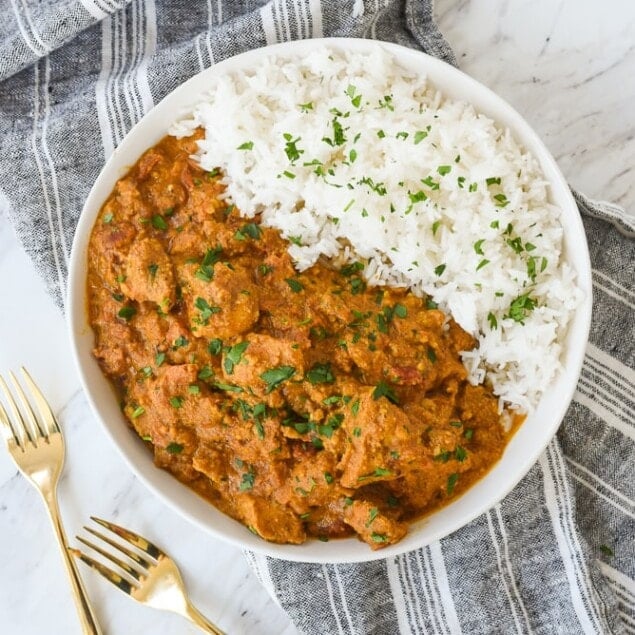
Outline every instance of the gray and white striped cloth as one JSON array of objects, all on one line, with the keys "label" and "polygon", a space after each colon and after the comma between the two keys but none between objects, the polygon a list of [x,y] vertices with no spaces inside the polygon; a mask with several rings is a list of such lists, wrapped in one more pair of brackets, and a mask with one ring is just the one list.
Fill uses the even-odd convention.
[{"label": "gray and white striped cloth", "polygon": [[[635,632],[635,451],[634,290],[635,226],[620,209],[577,196],[591,250],[594,290],[593,322],[584,367],[573,402],[561,430],[527,476],[501,503],[462,529],[425,549],[370,564],[328,566],[297,564],[246,554],[262,582],[304,633],[609,633]],[[179,0],[0,0],[0,185],[17,233],[59,306],[63,305],[70,245],[83,200],[103,164],[133,124],[169,91],[203,68],[246,49],[284,40],[326,36],[371,37],[415,47],[455,64],[454,56],[433,22],[430,0],[208,0],[204,3]]]}]

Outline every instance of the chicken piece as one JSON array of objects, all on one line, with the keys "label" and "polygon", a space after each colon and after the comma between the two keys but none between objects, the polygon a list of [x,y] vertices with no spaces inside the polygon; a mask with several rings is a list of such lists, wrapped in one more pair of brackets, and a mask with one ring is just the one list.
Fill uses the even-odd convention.
[{"label": "chicken piece", "polygon": [[402,466],[406,466],[420,456],[421,443],[419,429],[400,408],[394,405],[384,397],[373,398],[373,390],[367,389],[362,395],[356,408],[357,414],[345,417],[344,426],[350,437],[350,442],[347,446],[339,467],[342,471],[341,483],[344,487],[359,488],[374,482],[394,480],[400,476]]},{"label": "chicken piece", "polygon": [[198,267],[194,265],[185,265],[179,273],[184,278],[183,296],[192,330],[197,337],[227,339],[238,335],[249,330],[259,318],[258,297],[258,288],[253,284],[249,272],[240,267],[230,267],[218,261],[214,266],[212,276],[196,276]]},{"label": "chicken piece", "polygon": [[362,500],[356,500],[344,508],[344,521],[354,529],[360,538],[374,550],[380,549],[401,540],[407,534],[407,524],[391,518],[370,502]]},{"label": "chicken piece", "polygon": [[264,539],[275,543],[286,544],[300,544],[306,541],[306,534],[303,524],[299,518],[288,509],[272,501],[264,500],[249,494],[244,494],[236,498],[236,513],[245,525]]},{"label": "chicken piece", "polygon": [[[227,381],[249,389],[254,394],[262,397],[269,396],[268,401],[277,396],[279,389],[284,387],[284,383],[292,378],[299,379],[303,376],[304,368],[302,353],[297,349],[293,348],[293,343],[285,340],[281,340],[264,334],[250,333],[245,340],[248,344],[241,356],[240,360],[232,366],[231,372],[228,372],[228,366],[224,363],[224,374]],[[271,402],[272,406],[278,405]]]},{"label": "chicken piece", "polygon": [[133,243],[127,257],[125,265],[125,279],[121,284],[122,291],[131,299],[139,301],[150,301],[159,305],[164,312],[168,311],[173,305],[175,301],[176,291],[172,264],[160,241],[153,238],[137,238]]},{"label": "chicken piece", "polygon": [[[188,415],[195,414],[195,409],[190,407],[189,401],[193,399],[194,395],[189,394],[188,387],[196,382],[197,368],[193,363],[175,366],[162,366],[156,370],[156,376],[130,385],[126,412],[138,434],[143,437],[149,437],[155,446],[166,448],[172,443],[183,445],[179,440],[180,435],[184,434],[188,440],[195,442],[196,435],[192,436],[191,425],[182,424],[188,419],[183,414],[184,406]],[[183,448],[174,453],[181,453]]]},{"label": "chicken piece", "polygon": [[194,468],[206,476],[213,482],[217,484],[222,482],[227,476],[227,467],[224,453],[217,449],[208,445],[202,444],[197,447],[192,459],[192,463]]}]

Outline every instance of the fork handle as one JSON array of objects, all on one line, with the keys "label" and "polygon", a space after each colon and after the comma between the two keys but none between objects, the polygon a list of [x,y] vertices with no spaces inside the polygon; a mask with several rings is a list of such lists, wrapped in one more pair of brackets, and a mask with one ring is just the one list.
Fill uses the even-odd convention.
[{"label": "fork handle", "polygon": [[222,631],[205,617],[195,606],[188,602],[184,610],[184,616],[188,618],[193,623],[206,632],[215,635],[224,635],[226,634]]},{"label": "fork handle", "polygon": [[49,514],[50,519],[55,531],[71,586],[75,603],[82,629],[83,635],[103,635],[96,618],[79,574],[74,560],[69,553],[67,541],[61,520],[55,490],[42,492]]}]

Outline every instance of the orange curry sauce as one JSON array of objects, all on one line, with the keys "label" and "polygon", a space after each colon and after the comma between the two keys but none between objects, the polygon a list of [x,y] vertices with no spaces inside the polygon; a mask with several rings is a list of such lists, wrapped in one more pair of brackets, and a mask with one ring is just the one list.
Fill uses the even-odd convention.
[{"label": "orange curry sauce", "polygon": [[95,334],[94,355],[119,392],[126,418],[154,455],[155,462],[262,538],[278,543],[301,543],[313,536],[323,540],[355,534],[375,549],[397,542],[406,534],[409,522],[444,505],[480,479],[499,458],[510,435],[504,431],[491,389],[469,385],[458,352],[475,346],[475,340],[431,303],[403,289],[366,287],[362,263],[349,263],[339,270],[320,263],[298,274],[278,232],[243,217],[219,198],[224,189],[217,174],[203,172],[189,157],[196,149],[196,136],[180,140],[168,136],[147,152],[117,185],[99,214],[89,245],[88,293],[90,322]]}]

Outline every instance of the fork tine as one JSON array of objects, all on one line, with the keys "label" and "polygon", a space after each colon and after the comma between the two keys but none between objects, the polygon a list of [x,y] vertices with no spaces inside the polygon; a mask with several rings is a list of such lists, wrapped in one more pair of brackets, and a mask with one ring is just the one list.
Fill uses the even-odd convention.
[{"label": "fork tine", "polygon": [[26,420],[29,422],[27,428],[31,434],[35,446],[39,438],[44,438],[48,439],[48,435],[42,429],[38,422],[32,407],[25,394],[21,386],[12,372],[10,370],[9,376],[20,401],[26,414]]},{"label": "fork tine", "polygon": [[69,548],[69,550],[73,555],[98,572],[106,579],[126,593],[131,595],[136,588],[136,587],[123,577],[99,562],[93,559],[77,549]]},{"label": "fork tine", "polygon": [[0,426],[3,435],[7,444],[12,440],[21,448],[20,440],[12,426],[9,418],[6,411],[0,402]]},{"label": "fork tine", "polygon": [[160,550],[157,546],[131,531],[120,526],[102,519],[93,516],[89,517],[95,522],[119,536],[131,544],[147,554],[156,560],[162,557],[166,557],[166,554]]},{"label": "fork tine", "polygon": [[12,427],[16,435],[19,440],[19,444],[22,449],[26,448],[26,444],[29,439],[34,446],[35,442],[30,432],[26,426],[21,414],[4,378],[0,374],[0,388],[9,406],[9,408],[13,416],[12,423]]},{"label": "fork tine", "polygon": [[[84,529],[93,535],[97,537],[114,548],[118,550],[139,565],[143,570],[147,570],[152,564],[134,552],[129,549],[97,531],[84,525]],[[141,572],[145,574],[145,571]]]},{"label": "fork tine", "polygon": [[42,419],[44,420],[46,429],[48,434],[57,433],[61,433],[60,428],[49,404],[42,393],[39,388],[25,368],[21,367],[21,372],[24,379],[31,392],[31,393],[40,413]]},{"label": "fork tine", "polygon": [[[77,534],[76,539],[82,543],[95,551],[115,564],[125,571],[129,575],[138,581],[144,574],[118,558],[109,552],[92,543]],[[88,529],[85,526],[84,529]]]}]

